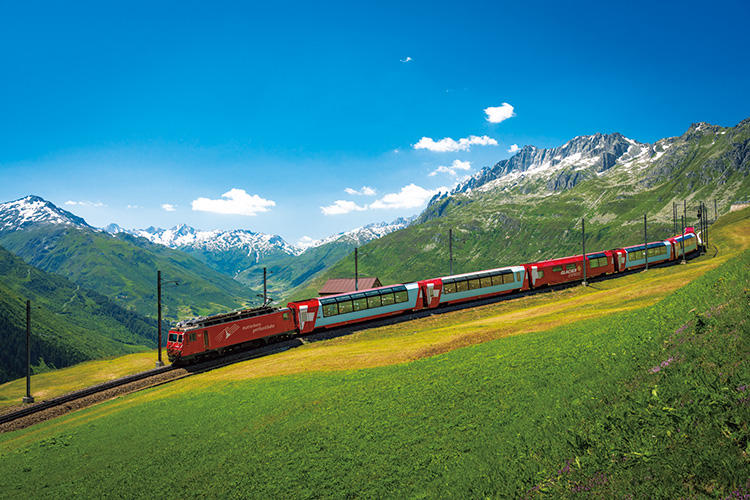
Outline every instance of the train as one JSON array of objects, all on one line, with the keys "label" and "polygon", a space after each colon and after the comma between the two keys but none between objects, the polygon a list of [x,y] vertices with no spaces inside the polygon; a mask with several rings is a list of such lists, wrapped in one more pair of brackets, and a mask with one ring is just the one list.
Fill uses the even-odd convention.
[{"label": "train", "polygon": [[291,302],[282,308],[264,306],[250,309],[244,309],[182,321],[169,330],[166,347],[169,361],[175,364],[187,364],[209,357],[221,356],[233,351],[266,344],[275,340],[422,310],[558,285],[582,280],[585,261],[587,278],[621,273],[654,264],[677,260],[697,252],[702,244],[699,236],[691,226],[681,234],[661,241],[602,251],[536,262],[422,280]]}]

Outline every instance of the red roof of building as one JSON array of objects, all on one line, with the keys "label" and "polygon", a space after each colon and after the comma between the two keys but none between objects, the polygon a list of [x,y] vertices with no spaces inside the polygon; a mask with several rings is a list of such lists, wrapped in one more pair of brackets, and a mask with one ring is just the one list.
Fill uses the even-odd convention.
[{"label": "red roof of building", "polygon": [[[355,291],[355,278],[344,278],[342,279],[329,279],[319,291],[319,295],[327,295],[351,292]],[[360,277],[358,280],[356,290],[363,290],[382,286],[378,278],[376,277]]]}]

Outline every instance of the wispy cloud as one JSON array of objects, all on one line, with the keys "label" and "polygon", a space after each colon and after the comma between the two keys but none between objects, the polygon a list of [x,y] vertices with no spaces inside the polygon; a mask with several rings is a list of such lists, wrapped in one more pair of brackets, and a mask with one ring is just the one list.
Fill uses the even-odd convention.
[{"label": "wispy cloud", "polygon": [[412,183],[401,188],[400,192],[389,193],[369,204],[361,205],[349,200],[336,200],[332,205],[321,207],[321,212],[325,215],[338,215],[345,214],[356,211],[377,210],[382,209],[402,209],[417,208],[423,206],[433,196],[439,192],[444,191],[449,191],[449,188],[443,187],[433,190],[426,189]]},{"label": "wispy cloud", "polygon": [[462,161],[457,159],[449,166],[438,166],[434,171],[429,174],[429,176],[434,176],[440,173],[446,173],[452,176],[456,176],[458,170],[467,171],[471,169],[471,163],[468,161]]},{"label": "wispy cloud", "polygon": [[422,206],[440,190],[428,190],[412,183],[401,188],[400,192],[386,194],[381,198],[370,204],[369,208],[374,209],[397,209],[416,208]]},{"label": "wispy cloud", "polygon": [[499,123],[511,117],[515,116],[514,107],[508,103],[502,103],[502,105],[497,107],[488,107],[483,110],[487,116],[487,121],[491,123]]},{"label": "wispy cloud", "polygon": [[520,149],[518,145],[516,144],[512,144],[507,151],[509,152],[507,153],[514,153],[518,151]]},{"label": "wispy cloud", "polygon": [[106,205],[101,202],[94,202],[85,200],[81,201],[68,200],[63,203],[69,206],[75,206],[98,207],[105,207]]},{"label": "wispy cloud", "polygon": [[401,59],[400,58],[400,62],[405,63],[413,61],[413,59],[409,56],[405,57],[407,58]]},{"label": "wispy cloud", "polygon": [[136,209],[143,208],[140,205],[134,204],[128,204],[126,208],[129,209]]},{"label": "wispy cloud", "polygon": [[350,195],[369,196],[373,196],[376,194],[376,190],[368,186],[363,186],[359,191],[349,187],[345,188],[345,192]]},{"label": "wispy cloud", "polygon": [[164,203],[166,204],[162,204],[161,207],[162,209],[168,212],[172,212],[176,211],[176,205],[170,204]]},{"label": "wispy cloud", "polygon": [[221,199],[212,199],[201,197],[192,201],[192,211],[201,211],[229,215],[238,215],[253,216],[263,212],[268,212],[270,208],[276,205],[275,201],[265,199],[257,195],[250,195],[243,189],[233,188],[221,195]]},{"label": "wispy cloud", "polygon": [[328,206],[320,207],[323,214],[326,215],[339,215],[349,213],[355,211],[362,211],[367,210],[367,206],[361,206],[352,201],[344,200],[336,200],[333,204]]},{"label": "wispy cloud", "polygon": [[478,136],[472,135],[466,138],[461,138],[457,141],[448,137],[436,141],[428,137],[422,137],[417,143],[413,145],[413,149],[426,149],[435,152],[445,152],[468,151],[473,145],[482,146],[497,146],[498,142],[494,139],[487,136]]}]

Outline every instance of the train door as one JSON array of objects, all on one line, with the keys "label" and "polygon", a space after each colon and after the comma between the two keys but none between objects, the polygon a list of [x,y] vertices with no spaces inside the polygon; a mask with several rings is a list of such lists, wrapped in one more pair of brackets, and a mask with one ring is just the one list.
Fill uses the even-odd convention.
[{"label": "train door", "polygon": [[208,330],[204,330],[203,333],[203,337],[205,350],[209,350],[209,339]]}]

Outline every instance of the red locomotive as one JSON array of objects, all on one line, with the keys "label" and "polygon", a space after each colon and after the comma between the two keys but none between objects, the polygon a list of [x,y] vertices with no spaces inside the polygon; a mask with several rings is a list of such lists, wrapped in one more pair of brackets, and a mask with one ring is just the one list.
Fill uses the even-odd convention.
[{"label": "red locomotive", "polygon": [[[286,308],[265,307],[241,310],[183,321],[169,331],[167,351],[170,362],[189,362],[208,355],[220,355],[233,350],[268,342],[272,338],[309,333],[315,330],[338,327],[418,310],[436,308],[441,306],[582,280],[584,256],[578,255],[515,266],[428,279],[412,283],[400,284],[288,303]],[[585,254],[586,277],[590,278],[645,267],[646,263],[653,264],[676,260],[686,255],[696,252],[701,244],[699,237],[690,226],[684,234],[651,243]]]}]

